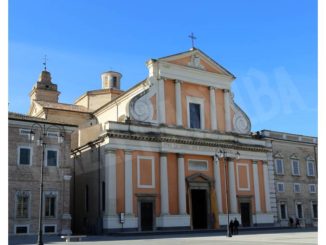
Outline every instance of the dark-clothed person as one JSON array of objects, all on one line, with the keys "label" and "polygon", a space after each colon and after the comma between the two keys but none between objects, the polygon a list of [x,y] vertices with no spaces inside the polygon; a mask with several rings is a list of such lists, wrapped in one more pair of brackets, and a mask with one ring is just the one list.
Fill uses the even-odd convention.
[{"label": "dark-clothed person", "polygon": [[237,218],[235,218],[233,223],[234,229],[234,234],[238,234],[239,220],[238,222]]},{"label": "dark-clothed person", "polygon": [[229,224],[229,231],[232,236],[233,234],[234,223],[232,219]]}]

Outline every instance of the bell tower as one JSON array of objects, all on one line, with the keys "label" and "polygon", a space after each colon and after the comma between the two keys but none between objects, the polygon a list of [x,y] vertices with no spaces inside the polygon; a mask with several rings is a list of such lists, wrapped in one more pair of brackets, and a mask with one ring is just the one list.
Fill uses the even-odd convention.
[{"label": "bell tower", "polygon": [[52,80],[50,72],[49,72],[45,69],[44,69],[39,76],[39,77],[36,83],[33,87],[32,90],[29,95],[31,104],[32,106],[33,101],[42,101],[49,102],[58,103],[59,96],[60,92],[57,89],[57,85],[52,83]]}]

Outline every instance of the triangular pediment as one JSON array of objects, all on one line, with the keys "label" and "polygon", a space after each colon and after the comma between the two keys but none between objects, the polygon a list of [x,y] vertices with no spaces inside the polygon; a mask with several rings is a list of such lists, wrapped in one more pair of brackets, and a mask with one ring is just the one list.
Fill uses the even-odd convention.
[{"label": "triangular pediment", "polygon": [[290,157],[290,159],[299,159],[296,153],[293,153]]},{"label": "triangular pediment", "polygon": [[280,159],[284,158],[283,154],[280,152],[278,152],[274,154],[274,158],[279,159]]},{"label": "triangular pediment", "polygon": [[212,181],[212,179],[208,176],[204,174],[200,173],[196,173],[186,178],[188,182],[205,183],[211,183]]},{"label": "triangular pediment", "polygon": [[315,159],[310,155],[308,155],[305,157],[306,161],[314,161]]},{"label": "triangular pediment", "polygon": [[206,71],[235,78],[235,76],[215,61],[205,54],[205,53],[198,49],[192,49],[189,51],[169,56],[163,57],[158,59],[159,61],[163,61],[169,63],[187,67]]}]

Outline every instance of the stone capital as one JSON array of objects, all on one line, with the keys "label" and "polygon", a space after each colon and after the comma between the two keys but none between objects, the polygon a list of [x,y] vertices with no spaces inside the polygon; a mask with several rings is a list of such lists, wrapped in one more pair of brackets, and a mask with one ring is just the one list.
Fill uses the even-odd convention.
[{"label": "stone capital", "polygon": [[160,157],[167,157],[167,152],[160,152]]},{"label": "stone capital", "polygon": [[184,154],[177,153],[177,158],[184,158]]}]

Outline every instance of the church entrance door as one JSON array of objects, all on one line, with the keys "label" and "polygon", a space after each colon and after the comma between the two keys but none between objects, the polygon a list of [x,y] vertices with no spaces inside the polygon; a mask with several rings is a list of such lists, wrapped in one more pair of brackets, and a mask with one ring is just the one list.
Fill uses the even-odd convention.
[{"label": "church entrance door", "polygon": [[151,201],[141,201],[140,204],[140,208],[141,226],[141,231],[149,231],[153,230],[153,202]]},{"label": "church entrance door", "polygon": [[207,229],[207,225],[208,223],[207,221],[208,213],[207,206],[208,208],[207,199],[207,190],[203,189],[192,189],[191,192],[191,198],[192,212],[191,217],[192,219],[193,229]]},{"label": "church entrance door", "polygon": [[245,227],[251,226],[250,225],[250,215],[251,217],[250,210],[250,203],[248,202],[243,202],[245,203],[240,203],[241,214],[241,218],[242,226]]}]

